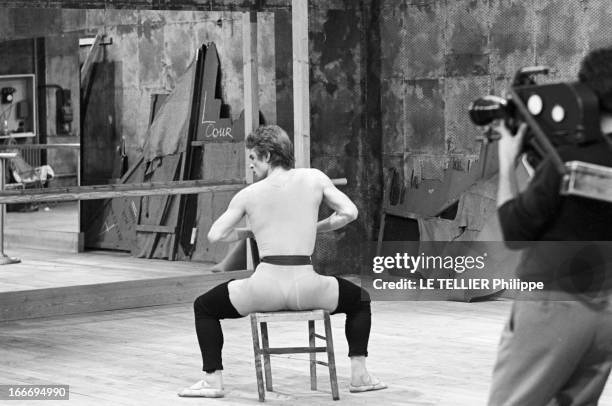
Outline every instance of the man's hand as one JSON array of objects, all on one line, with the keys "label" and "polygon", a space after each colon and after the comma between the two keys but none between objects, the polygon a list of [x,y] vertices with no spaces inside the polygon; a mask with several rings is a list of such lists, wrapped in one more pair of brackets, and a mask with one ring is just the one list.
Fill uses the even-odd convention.
[{"label": "man's hand", "polygon": [[497,206],[499,207],[516,196],[518,192],[518,183],[516,177],[515,169],[522,146],[524,136],[527,130],[527,125],[523,123],[519,128],[516,135],[513,136],[502,120],[491,127],[492,129],[500,135],[498,148],[499,156],[499,180],[497,196]]},{"label": "man's hand", "polygon": [[492,130],[500,135],[498,143],[499,167],[500,171],[514,170],[523,144],[523,140],[528,127],[525,123],[521,124],[516,134],[513,136],[503,120],[500,120],[491,125]]}]

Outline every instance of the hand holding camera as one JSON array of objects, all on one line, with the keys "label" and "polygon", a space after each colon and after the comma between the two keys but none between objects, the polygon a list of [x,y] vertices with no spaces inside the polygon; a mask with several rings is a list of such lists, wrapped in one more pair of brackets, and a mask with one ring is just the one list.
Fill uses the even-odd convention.
[{"label": "hand holding camera", "polygon": [[491,129],[500,136],[498,144],[498,150],[500,170],[513,170],[522,152],[524,138],[528,128],[527,123],[522,123],[514,135],[508,128],[504,120],[497,120],[491,123]]}]

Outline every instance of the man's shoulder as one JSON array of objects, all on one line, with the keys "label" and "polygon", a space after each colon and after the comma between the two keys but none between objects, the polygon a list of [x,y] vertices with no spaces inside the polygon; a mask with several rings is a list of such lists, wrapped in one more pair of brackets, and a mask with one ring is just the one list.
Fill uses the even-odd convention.
[{"label": "man's shoulder", "polygon": [[236,193],[232,199],[233,201],[240,202],[245,202],[249,200],[251,195],[252,197],[254,192],[255,194],[258,187],[259,187],[257,183],[257,182],[248,185],[241,189]]},{"label": "man's shoulder", "polygon": [[293,169],[298,177],[305,179],[313,180],[318,181],[323,181],[329,178],[320,170],[315,168],[296,168]]}]

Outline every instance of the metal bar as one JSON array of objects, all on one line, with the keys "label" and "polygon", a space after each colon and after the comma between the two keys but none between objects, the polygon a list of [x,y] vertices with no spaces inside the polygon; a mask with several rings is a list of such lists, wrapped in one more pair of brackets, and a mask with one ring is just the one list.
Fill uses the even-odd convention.
[{"label": "metal bar", "polygon": [[77,143],[60,143],[56,144],[26,144],[4,145],[0,145],[0,149],[5,150],[18,150],[39,149],[57,149],[61,148],[72,149],[80,149],[81,145]]},{"label": "metal bar", "polygon": [[29,190],[0,191],[0,204],[13,203],[59,201],[90,200],[124,197],[159,195],[194,194],[208,192],[215,192],[238,191],[246,185],[242,182],[231,181],[225,182],[212,182],[199,180],[189,181],[163,182],[151,183],[85,186]]}]

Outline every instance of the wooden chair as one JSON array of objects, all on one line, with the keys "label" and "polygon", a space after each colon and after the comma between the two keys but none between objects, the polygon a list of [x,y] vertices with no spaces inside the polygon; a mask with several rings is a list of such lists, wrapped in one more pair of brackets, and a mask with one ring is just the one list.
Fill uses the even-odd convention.
[{"label": "wooden chair", "polygon": [[[293,311],[259,312],[250,314],[251,321],[252,335],[259,400],[262,403],[265,399],[265,390],[273,391],[270,354],[285,354],[310,353],[310,368],[311,390],[317,390],[316,364],[327,366],[329,370],[332,394],[333,400],[338,400],[339,396],[331,325],[329,312],[322,310],[309,310],[307,311]],[[269,348],[269,342],[267,324],[271,322],[287,322],[289,321],[308,321],[308,327],[309,347],[293,347]],[[247,238],[250,249],[250,257],[255,268],[258,264],[260,259],[258,247],[254,238]],[[324,324],[325,336],[316,334],[315,327],[315,320],[322,320]],[[327,352],[327,362],[317,361],[316,352]],[[325,341],[326,345],[318,347],[316,345],[316,337]],[[265,389],[264,386],[264,372],[262,372],[262,356],[265,375]],[[261,341],[259,332],[261,329]]]},{"label": "wooden chair", "polygon": [[[317,390],[316,364],[328,366],[329,371],[332,395],[333,400],[339,400],[339,396],[331,325],[329,312],[322,310],[311,310],[309,311],[295,311],[261,312],[251,314],[251,323],[259,401],[263,402],[265,398],[265,390],[273,391],[270,354],[285,354],[310,353],[310,368],[311,390]],[[273,322],[287,322],[290,321],[308,321],[308,327],[309,347],[284,347],[270,348],[269,344],[267,324]],[[320,335],[315,332],[315,320],[323,320],[325,331],[325,336]],[[327,362],[318,361],[316,357],[317,352],[327,352]],[[316,346],[316,337],[325,341],[326,346]],[[261,332],[261,347],[260,342],[259,328]],[[264,386],[264,374],[265,372],[265,389]],[[262,370],[262,357],[264,373]]]}]

